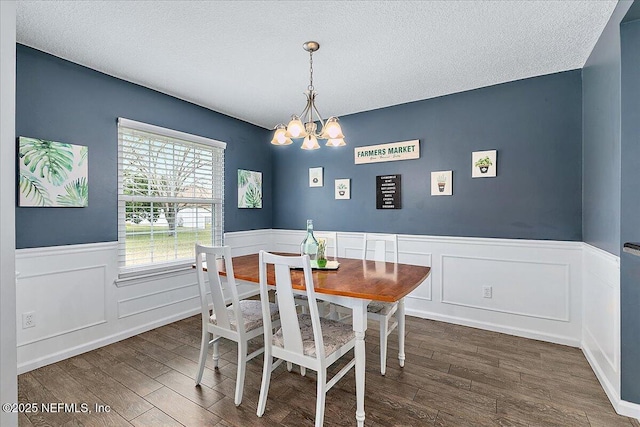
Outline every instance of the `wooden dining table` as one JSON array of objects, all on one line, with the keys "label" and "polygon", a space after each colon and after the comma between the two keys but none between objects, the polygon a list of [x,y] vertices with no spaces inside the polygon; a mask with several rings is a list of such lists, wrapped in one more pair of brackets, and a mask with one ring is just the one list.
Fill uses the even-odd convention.
[{"label": "wooden dining table", "polygon": [[[336,270],[313,269],[313,281],[317,298],[352,309],[353,329],[356,337],[355,352],[356,402],[356,419],[359,427],[364,425],[365,415],[364,407],[365,379],[365,334],[367,327],[367,305],[372,301],[398,302],[397,316],[404,316],[404,297],[420,285],[430,275],[430,267],[396,263],[342,258],[338,258],[339,266]],[[234,276],[236,280],[259,283],[259,254],[233,257]],[[291,270],[292,288],[304,291],[303,270]],[[399,321],[399,359],[404,362],[404,329]],[[275,285],[275,276],[273,265],[267,267],[267,280],[269,285]],[[224,267],[220,271],[224,275]],[[295,255],[281,253],[280,255]]]}]

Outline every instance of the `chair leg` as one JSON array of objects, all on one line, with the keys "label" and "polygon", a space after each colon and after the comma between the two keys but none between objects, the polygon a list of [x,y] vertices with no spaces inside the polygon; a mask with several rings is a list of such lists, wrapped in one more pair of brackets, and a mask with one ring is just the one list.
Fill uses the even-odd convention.
[{"label": "chair leg", "polygon": [[326,395],[326,379],[327,375],[326,368],[320,368],[317,373],[317,395],[315,421],[315,427],[322,427],[323,425],[325,405]]},{"label": "chair leg", "polygon": [[270,381],[271,374],[273,363],[273,359],[269,351],[265,350],[264,356],[263,373],[260,394],[257,409],[257,416],[261,418],[265,411],[268,392]]},{"label": "chair leg", "polygon": [[206,329],[203,329],[202,333],[200,354],[199,357],[199,365],[198,370],[195,381],[196,385],[199,385],[202,378],[203,373],[207,354],[210,334]]},{"label": "chair leg", "polygon": [[401,299],[398,304],[398,308],[396,314],[398,325],[397,327],[398,331],[399,347],[399,351],[398,358],[400,367],[404,367],[405,361],[405,351],[404,353],[405,345],[405,314],[404,299]]},{"label": "chair leg", "polygon": [[215,340],[213,344],[213,361],[214,369],[216,369],[218,368],[219,356],[219,351],[218,340]]},{"label": "chair leg", "polygon": [[387,342],[388,336],[387,338],[388,324],[388,317],[380,321],[380,366],[381,374],[384,375],[386,374],[386,368],[387,346]]},{"label": "chair leg", "polygon": [[286,363],[287,367],[287,371],[290,372],[292,371],[293,367],[293,366],[292,362],[288,361]]},{"label": "chair leg", "polygon": [[300,366],[300,372],[301,376],[306,376],[306,367],[302,366]]},{"label": "chair leg", "polygon": [[238,348],[237,371],[236,384],[235,397],[234,402],[236,406],[239,406],[242,400],[245,376],[246,371],[247,353],[247,342],[243,342],[241,339],[238,343]]}]

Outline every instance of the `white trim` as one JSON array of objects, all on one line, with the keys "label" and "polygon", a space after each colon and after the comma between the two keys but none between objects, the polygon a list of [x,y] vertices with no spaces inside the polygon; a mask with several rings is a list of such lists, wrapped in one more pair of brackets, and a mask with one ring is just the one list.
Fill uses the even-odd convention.
[{"label": "white trim", "polygon": [[16,259],[24,259],[32,257],[45,256],[83,254],[89,252],[113,250],[117,250],[118,244],[117,240],[111,242],[107,242],[67,245],[42,247],[19,249],[16,250]]},{"label": "white trim", "polygon": [[172,292],[178,290],[195,287],[199,284],[193,282],[182,285],[164,289],[158,291],[150,292],[132,297],[121,299],[117,301],[118,307],[118,318],[120,319],[128,317],[161,308],[174,304],[176,304],[199,297],[197,294],[192,296],[170,301],[130,313],[121,313],[121,304],[124,303],[144,299],[150,296],[159,295]]},{"label": "white trim", "polygon": [[18,374],[24,373],[83,353],[100,348],[162,326],[178,321],[197,314],[201,311],[199,307],[194,309],[189,310],[153,321],[140,326],[109,335],[99,339],[92,341],[35,359],[29,361],[18,365]]},{"label": "white trim", "polygon": [[199,143],[218,148],[225,149],[227,144],[224,142],[188,133],[149,124],[120,117],[118,119],[118,124],[128,128],[140,131],[152,133],[171,138],[180,139],[186,141]]},{"label": "white trim", "polygon": [[613,385],[603,373],[598,369],[598,365],[595,358],[588,348],[582,348],[583,353],[599,381],[616,412],[621,415],[635,418],[640,422],[640,404],[629,402],[621,399],[618,393]]},{"label": "white trim", "polygon": [[[640,418],[640,405],[620,400],[620,393],[621,372],[620,357],[620,258],[608,252],[583,242],[583,276],[582,280],[583,298],[582,304],[583,314],[583,321],[581,349],[596,376],[617,413],[622,415]],[[600,313],[597,307],[592,306],[594,301],[612,312]],[[590,324],[599,327],[606,325],[609,329],[600,329],[598,335],[591,330]],[[590,300],[586,299],[591,295],[596,297]]]},{"label": "white trim", "polygon": [[573,337],[541,332],[517,327],[500,325],[489,322],[475,320],[425,311],[405,308],[406,314],[420,318],[433,320],[481,329],[517,336],[538,340],[580,348],[580,340]]},{"label": "white trim", "polygon": [[495,238],[465,237],[453,236],[406,235],[399,234],[398,239],[404,241],[414,241],[434,243],[459,244],[462,245],[482,245],[489,244],[493,246],[515,247],[520,247],[525,246],[533,248],[556,249],[582,251],[583,242],[572,241],[539,240],[517,239]]},{"label": "white trim", "polygon": [[126,267],[120,267],[118,276],[115,282],[117,287],[128,286],[128,283],[138,281],[147,281],[150,279],[158,278],[160,276],[169,275],[183,272],[192,268],[193,261],[182,259],[184,260],[177,261],[140,266]]},{"label": "white trim", "polygon": [[30,274],[22,274],[16,279],[21,281],[26,279],[64,273],[76,272],[88,270],[101,268],[103,270],[105,278],[105,284],[106,282],[106,276],[107,264],[99,264],[97,265],[91,265],[80,267],[67,269],[63,269],[52,271],[46,271]]},{"label": "white trim", "polygon": [[165,278],[173,277],[182,275],[193,268],[192,266],[193,262],[187,262],[175,266],[172,268],[168,267],[162,268],[138,269],[134,271],[129,271],[125,273],[120,273],[114,282],[115,282],[116,287],[120,288],[139,284]]},{"label": "white trim", "polygon": [[630,402],[623,400],[619,400],[614,406],[617,413],[624,416],[636,418],[637,421],[640,422],[640,404]]},{"label": "white trim", "polygon": [[[0,91],[1,95],[0,100],[0,402],[18,402],[16,365],[17,365],[16,305],[15,266],[15,218],[16,172],[15,168],[16,150],[15,130],[16,124],[16,1],[0,1]],[[0,426],[14,426],[18,424],[18,413],[0,411]]]}]

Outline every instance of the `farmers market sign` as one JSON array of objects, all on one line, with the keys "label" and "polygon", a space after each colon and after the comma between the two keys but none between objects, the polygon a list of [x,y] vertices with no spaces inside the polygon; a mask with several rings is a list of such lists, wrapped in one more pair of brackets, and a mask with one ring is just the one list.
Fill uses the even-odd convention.
[{"label": "farmers market sign", "polygon": [[356,147],[354,151],[355,164],[360,164],[415,159],[419,158],[419,140],[407,141],[390,143],[370,146]]}]

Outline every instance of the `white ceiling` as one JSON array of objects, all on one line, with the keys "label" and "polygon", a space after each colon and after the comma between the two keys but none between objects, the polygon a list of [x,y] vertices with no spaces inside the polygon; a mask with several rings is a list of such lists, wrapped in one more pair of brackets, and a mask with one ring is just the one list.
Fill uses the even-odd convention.
[{"label": "white ceiling", "polygon": [[616,1],[537,1],[122,1],[19,1],[17,8],[17,38],[18,42],[123,79],[139,84],[270,129],[304,108],[303,92],[308,84],[308,53],[301,48],[304,41],[317,40],[322,47],[314,56],[314,84],[318,94],[317,105],[323,116],[342,115],[443,95],[510,81],[582,67],[615,7]]}]

